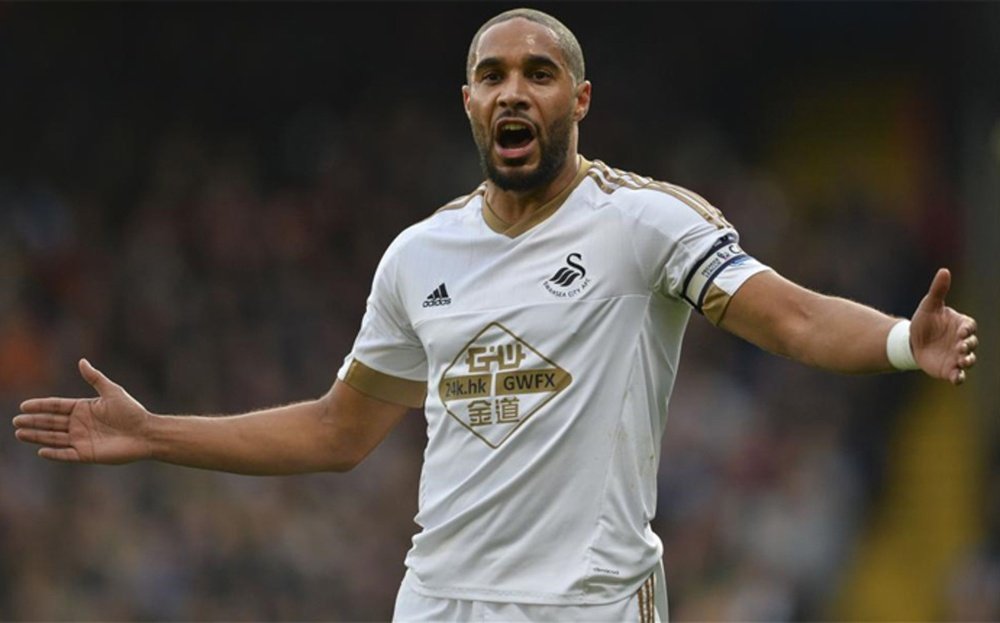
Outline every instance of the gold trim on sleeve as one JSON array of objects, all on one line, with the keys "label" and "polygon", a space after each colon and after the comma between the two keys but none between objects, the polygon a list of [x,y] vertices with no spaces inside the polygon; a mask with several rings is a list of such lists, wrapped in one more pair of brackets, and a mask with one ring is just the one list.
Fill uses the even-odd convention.
[{"label": "gold trim on sleeve", "polygon": [[716,325],[720,323],[729,304],[731,296],[712,282],[709,286],[703,301],[701,309],[703,315]]},{"label": "gold trim on sleeve", "polygon": [[383,401],[407,406],[413,408],[423,408],[426,395],[426,382],[414,381],[386,374],[373,369],[355,359],[351,363],[343,381],[359,392]]}]

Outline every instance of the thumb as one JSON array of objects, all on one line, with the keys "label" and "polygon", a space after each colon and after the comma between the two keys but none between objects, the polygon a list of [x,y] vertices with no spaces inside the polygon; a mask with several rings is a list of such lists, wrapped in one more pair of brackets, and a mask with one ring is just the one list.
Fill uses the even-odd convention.
[{"label": "thumb", "polygon": [[951,283],[951,275],[949,270],[945,268],[941,268],[937,272],[931,284],[927,295],[921,303],[920,307],[922,311],[933,311],[944,307],[946,297],[949,291]]},{"label": "thumb", "polygon": [[81,375],[102,397],[115,387],[115,384],[91,364],[86,358],[81,358],[78,364]]}]

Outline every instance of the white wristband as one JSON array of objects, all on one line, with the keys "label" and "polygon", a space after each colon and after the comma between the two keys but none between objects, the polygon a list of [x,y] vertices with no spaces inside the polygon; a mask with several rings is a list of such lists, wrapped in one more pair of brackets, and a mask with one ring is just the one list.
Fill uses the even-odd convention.
[{"label": "white wristband", "polygon": [[886,344],[886,351],[888,359],[892,366],[899,370],[915,370],[920,368],[914,357],[910,344],[910,320],[901,320],[893,326],[888,334]]}]

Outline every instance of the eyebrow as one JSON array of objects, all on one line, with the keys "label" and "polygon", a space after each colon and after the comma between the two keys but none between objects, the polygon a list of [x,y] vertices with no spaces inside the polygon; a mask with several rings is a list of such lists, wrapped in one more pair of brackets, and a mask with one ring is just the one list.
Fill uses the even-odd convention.
[{"label": "eyebrow", "polygon": [[493,57],[488,57],[479,61],[473,68],[473,74],[477,74],[483,70],[498,67],[503,64],[499,58]]},{"label": "eyebrow", "polygon": [[[524,65],[531,67],[537,67],[541,66],[557,70],[560,70],[560,66],[550,57],[546,55],[527,55],[524,60]],[[490,69],[505,66],[504,61],[497,57],[486,57],[479,61],[473,69],[473,76],[486,69]]]}]

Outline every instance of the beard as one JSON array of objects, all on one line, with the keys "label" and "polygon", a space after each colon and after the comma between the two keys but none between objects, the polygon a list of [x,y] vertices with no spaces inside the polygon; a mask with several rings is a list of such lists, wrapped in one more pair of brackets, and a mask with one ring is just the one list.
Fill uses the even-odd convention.
[{"label": "beard", "polygon": [[539,165],[532,171],[515,171],[506,173],[499,170],[495,161],[496,154],[492,151],[493,142],[487,128],[474,122],[472,123],[473,136],[479,153],[480,165],[486,177],[502,190],[520,192],[532,190],[544,186],[555,179],[565,164],[572,131],[572,117],[568,115],[555,120],[545,128],[545,133],[537,133],[535,138],[538,142],[540,153]]}]

